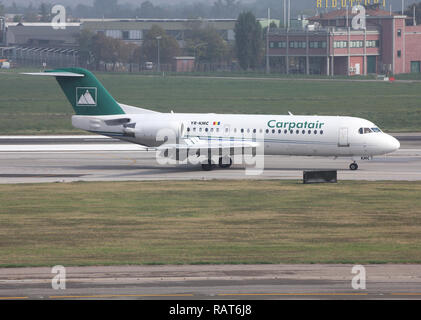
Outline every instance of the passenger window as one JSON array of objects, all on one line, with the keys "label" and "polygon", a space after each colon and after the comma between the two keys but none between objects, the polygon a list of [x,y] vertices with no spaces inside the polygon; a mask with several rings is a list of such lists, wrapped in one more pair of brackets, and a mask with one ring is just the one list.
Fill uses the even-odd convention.
[{"label": "passenger window", "polygon": [[282,130],[280,129],[279,128],[278,133],[281,134]]},{"label": "passenger window", "polygon": [[272,132],[273,135],[275,133],[275,129],[273,129]]},{"label": "passenger window", "polygon": [[305,130],[302,130],[302,134],[305,134]]},{"label": "passenger window", "polygon": [[308,130],[308,134],[311,134],[311,130]]},{"label": "passenger window", "polygon": [[269,133],[269,129],[266,129],[266,133],[268,134]]},{"label": "passenger window", "polygon": [[314,130],[314,134],[317,134],[317,130]]},{"label": "passenger window", "polygon": [[286,128],[284,131],[284,134],[287,134],[288,130]]}]

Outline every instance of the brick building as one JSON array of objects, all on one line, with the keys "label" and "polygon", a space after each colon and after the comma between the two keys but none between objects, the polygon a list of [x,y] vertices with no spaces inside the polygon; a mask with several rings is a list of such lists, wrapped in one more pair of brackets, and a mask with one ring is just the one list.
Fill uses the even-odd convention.
[{"label": "brick building", "polygon": [[366,28],[357,30],[352,28],[352,20],[354,16],[351,11],[344,8],[309,18],[307,26],[301,29],[273,29],[269,35],[269,52],[271,70],[287,73],[341,75],[376,74],[391,72],[395,74],[415,72],[420,72],[421,56],[421,26],[407,25],[412,23],[412,18],[382,10],[378,8],[367,9]]}]

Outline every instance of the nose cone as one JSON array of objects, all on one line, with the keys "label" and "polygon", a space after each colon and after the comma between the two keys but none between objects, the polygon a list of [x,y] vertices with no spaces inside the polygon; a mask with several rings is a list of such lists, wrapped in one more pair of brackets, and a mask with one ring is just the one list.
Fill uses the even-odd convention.
[{"label": "nose cone", "polygon": [[400,147],[400,142],[395,138],[393,136],[387,135],[386,139],[385,140],[385,148],[387,153],[390,153],[395,151],[399,149]]}]

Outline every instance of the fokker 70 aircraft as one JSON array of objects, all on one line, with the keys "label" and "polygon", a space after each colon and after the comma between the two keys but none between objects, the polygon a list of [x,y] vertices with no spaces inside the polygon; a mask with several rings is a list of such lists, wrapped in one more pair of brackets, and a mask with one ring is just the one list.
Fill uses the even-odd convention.
[{"label": "fokker 70 aircraft", "polygon": [[[350,165],[351,170],[358,169],[356,158],[366,159],[376,155],[388,154],[400,148],[400,143],[393,137],[383,132],[373,123],[364,119],[352,117],[330,116],[261,115],[203,114],[161,113],[118,103],[114,99],[90,71],[79,68],[68,68],[28,74],[55,77],[77,115],[72,116],[72,126],[94,133],[119,139],[156,149],[163,148],[176,150],[176,153],[201,150],[213,151],[217,150],[219,157],[207,156],[201,163],[203,170],[209,170],[218,165],[223,168],[231,167],[234,150],[249,148],[261,148],[266,155],[322,156],[329,157],[348,157],[353,161]],[[177,141],[172,143],[164,139],[156,139],[162,129],[173,130]],[[208,154],[202,151],[203,156]]]}]

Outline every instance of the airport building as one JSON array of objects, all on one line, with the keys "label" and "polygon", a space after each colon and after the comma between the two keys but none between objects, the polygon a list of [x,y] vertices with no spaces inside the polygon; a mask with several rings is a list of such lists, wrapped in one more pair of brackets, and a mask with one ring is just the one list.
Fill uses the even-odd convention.
[{"label": "airport building", "polygon": [[420,72],[421,56],[421,26],[413,25],[412,18],[376,8],[367,9],[366,29],[352,29],[352,23],[353,15],[351,9],[344,8],[309,18],[304,28],[283,28],[271,30],[269,36],[269,54],[272,71],[287,73],[339,75],[357,75]]},{"label": "airport building", "polygon": [[180,46],[183,48],[186,36],[191,29],[196,25],[202,27],[208,26],[218,31],[224,40],[229,41],[235,41],[234,29],[236,21],[235,19],[81,19],[81,28],[97,33],[102,33],[110,37],[141,45],[145,34],[149,30],[156,24],[165,30],[167,34],[173,37],[178,41]]}]

